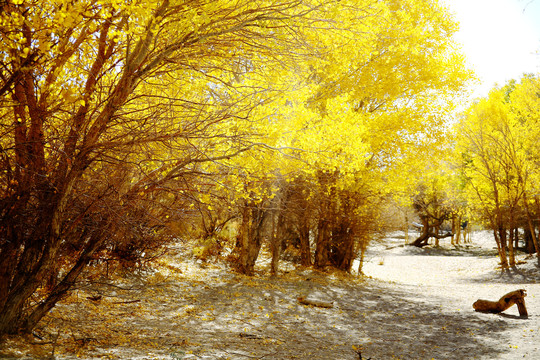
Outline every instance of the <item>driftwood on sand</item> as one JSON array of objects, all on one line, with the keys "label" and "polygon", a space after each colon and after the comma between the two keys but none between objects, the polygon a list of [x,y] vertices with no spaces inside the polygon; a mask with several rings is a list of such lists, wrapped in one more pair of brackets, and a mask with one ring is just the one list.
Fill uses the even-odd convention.
[{"label": "driftwood on sand", "polygon": [[528,313],[525,304],[524,298],[527,294],[525,289],[520,289],[506,294],[497,301],[493,301],[478,299],[473,305],[474,310],[480,312],[495,313],[499,313],[506,310],[515,304],[517,305],[519,313],[521,317],[528,317]]}]

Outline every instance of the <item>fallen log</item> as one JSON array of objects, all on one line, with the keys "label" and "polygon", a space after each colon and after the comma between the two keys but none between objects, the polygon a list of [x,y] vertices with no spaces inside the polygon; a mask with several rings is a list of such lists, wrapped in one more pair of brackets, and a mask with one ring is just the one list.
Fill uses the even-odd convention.
[{"label": "fallen log", "polygon": [[499,313],[506,310],[515,304],[517,305],[520,317],[528,317],[528,313],[526,307],[524,298],[527,294],[525,289],[520,289],[506,294],[497,301],[492,301],[479,299],[473,304],[473,308],[478,312],[493,313]]},{"label": "fallen log", "polygon": [[297,299],[301,304],[306,305],[319,307],[328,308],[332,308],[333,306],[333,302],[329,302],[315,299],[310,299],[302,297],[298,297]]}]

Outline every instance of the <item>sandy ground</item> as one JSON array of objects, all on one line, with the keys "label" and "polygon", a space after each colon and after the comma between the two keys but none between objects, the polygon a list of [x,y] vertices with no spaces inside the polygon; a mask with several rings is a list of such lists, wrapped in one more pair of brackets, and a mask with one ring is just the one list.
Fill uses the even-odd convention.
[{"label": "sandy ground", "polygon": [[[134,277],[128,282],[97,286],[79,291],[53,311],[36,333],[43,339],[29,345],[12,338],[0,345],[0,358],[37,359],[109,358],[124,359],[304,359],[315,360],[360,359],[356,349],[361,349],[363,359],[539,359],[540,335],[540,280],[532,258],[520,266],[521,274],[500,276],[490,234],[476,233],[471,248],[456,249],[445,243],[442,247],[419,249],[404,245],[402,236],[391,237],[371,247],[367,255],[364,270],[367,277],[337,273],[323,273],[309,269],[292,270],[274,278],[263,275],[250,278],[232,274],[217,263],[201,266],[178,251],[166,259],[159,271]],[[491,315],[473,312],[472,303],[479,298],[496,300],[505,293],[520,288],[527,289],[528,320],[519,318],[516,307],[509,309],[506,315]],[[298,296],[333,304],[331,308],[301,305]],[[99,301],[88,300],[87,295],[102,295]]]},{"label": "sandy ground", "polygon": [[[441,314],[454,314],[457,322],[480,324],[487,327],[485,332],[471,332],[471,341],[477,341],[492,348],[493,352],[478,355],[473,351],[468,357],[465,353],[455,359],[481,358],[486,359],[516,359],[521,358],[540,359],[540,273],[535,266],[536,260],[522,254],[517,259],[525,263],[518,266],[519,272],[503,275],[497,267],[498,260],[494,241],[489,232],[478,232],[473,235],[473,242],[470,247],[457,249],[445,243],[440,249],[432,248],[419,249],[411,247],[399,247],[399,238],[389,238],[383,243],[370,249],[364,271],[368,275],[376,279],[395,284],[391,288],[411,294],[418,294],[417,300],[426,299],[432,305],[439,303]],[[516,306],[509,309],[502,315],[492,315],[473,312],[472,304],[477,298],[495,300],[506,293],[518,289],[527,289],[526,303],[529,315],[528,319],[521,319]],[[451,357],[435,355],[436,359],[446,359]],[[459,348],[468,344],[456,344]]]}]

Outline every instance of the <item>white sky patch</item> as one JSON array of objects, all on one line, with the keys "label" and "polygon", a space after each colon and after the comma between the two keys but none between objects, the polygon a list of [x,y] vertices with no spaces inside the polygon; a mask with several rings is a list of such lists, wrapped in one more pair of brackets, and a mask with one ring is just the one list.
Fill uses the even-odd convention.
[{"label": "white sky patch", "polygon": [[455,37],[456,41],[461,44],[469,64],[482,82],[474,88],[473,97],[485,96],[495,84],[504,85],[508,80],[520,78],[523,73],[540,73],[540,0],[443,0],[455,15],[455,19],[460,23],[460,30]]}]

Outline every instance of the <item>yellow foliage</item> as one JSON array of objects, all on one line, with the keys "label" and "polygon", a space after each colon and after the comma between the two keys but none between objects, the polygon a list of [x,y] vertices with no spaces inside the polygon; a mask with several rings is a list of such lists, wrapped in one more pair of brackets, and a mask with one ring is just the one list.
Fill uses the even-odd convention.
[{"label": "yellow foliage", "polygon": [[539,192],[538,184],[539,174],[536,139],[538,138],[538,124],[540,104],[538,100],[539,79],[532,76],[525,76],[520,82],[512,81],[503,87],[493,89],[486,98],[480,99],[467,110],[457,128],[457,155],[461,161],[463,175],[467,183],[467,194],[475,208],[491,226],[511,226],[502,224],[504,220],[499,214],[503,212],[512,218],[517,210],[518,204],[535,198]]},{"label": "yellow foliage", "polygon": [[[327,193],[344,190],[380,198],[403,187],[403,169],[412,170],[444,137],[444,113],[470,75],[450,38],[457,27],[440,1],[410,0],[312,0],[285,2],[270,0],[206,1],[164,0],[58,0],[28,1],[14,0],[3,3],[0,15],[0,90],[4,105],[0,111],[4,130],[0,143],[6,152],[1,162],[10,170],[0,175],[2,193],[20,220],[28,214],[36,214],[17,225],[17,230],[38,224],[52,244],[87,233],[85,226],[97,226],[90,232],[110,231],[109,239],[124,239],[123,226],[127,233],[132,225],[146,235],[171,223],[205,214],[216,215],[222,210],[215,201],[254,208],[277,197],[281,181],[291,182],[304,178],[324,189],[308,189]],[[25,251],[36,242],[27,237],[34,232],[21,230],[16,250]],[[97,209],[107,209],[107,216],[99,218]],[[85,238],[71,247],[81,251]],[[359,203],[350,212],[363,213]],[[148,228],[137,228],[142,217]]]}]

